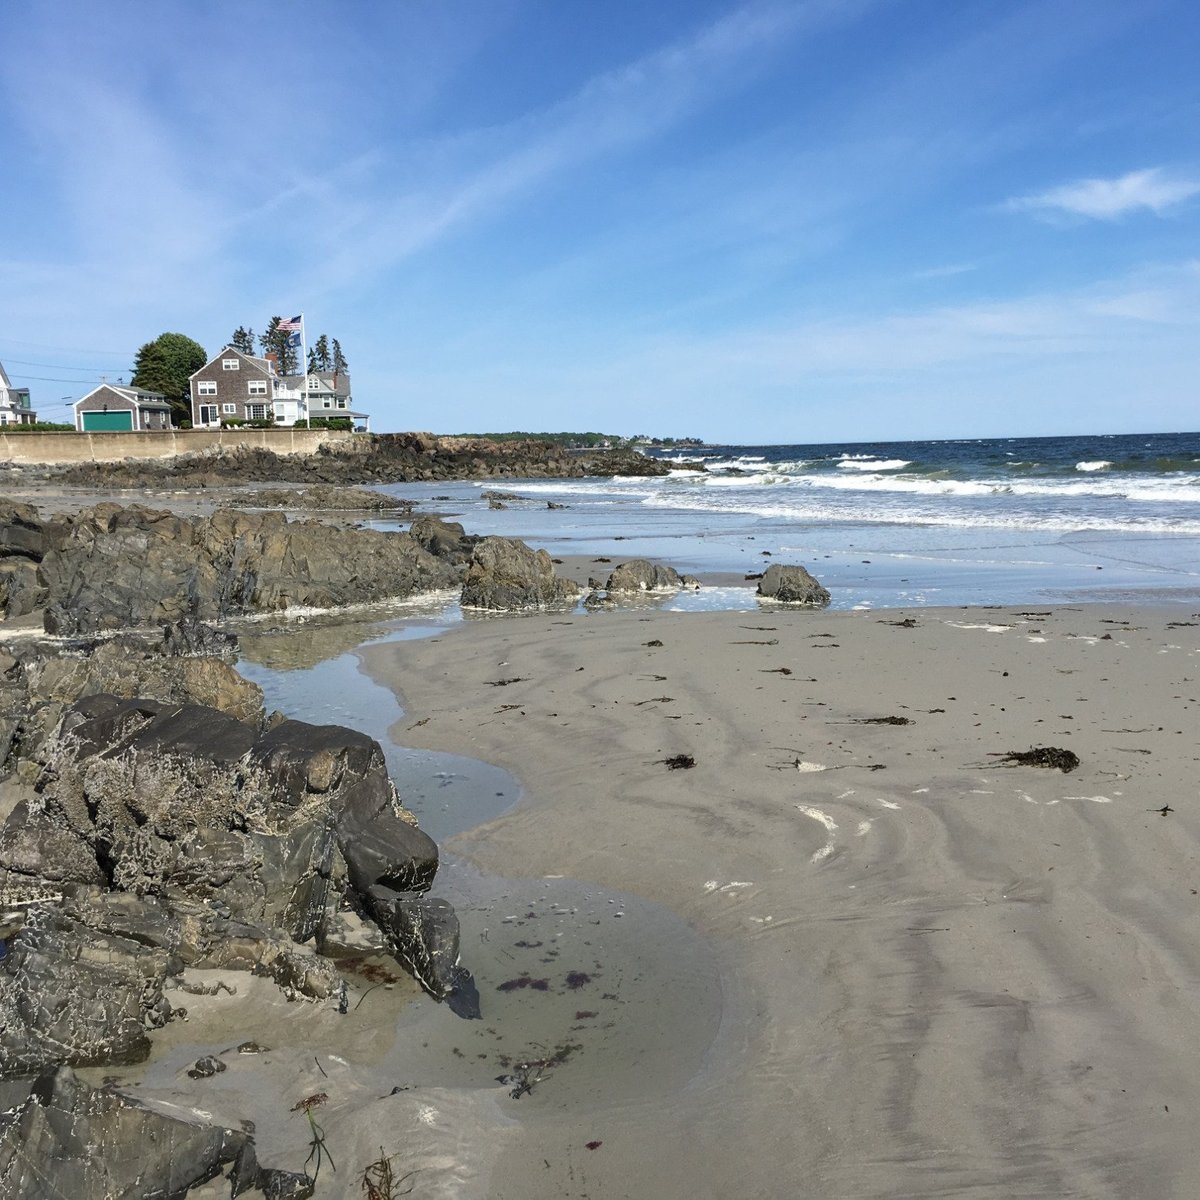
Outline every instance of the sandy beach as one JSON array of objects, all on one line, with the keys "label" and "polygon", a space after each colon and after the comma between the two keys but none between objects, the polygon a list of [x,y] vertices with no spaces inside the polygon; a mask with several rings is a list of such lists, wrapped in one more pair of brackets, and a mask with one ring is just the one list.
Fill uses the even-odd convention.
[{"label": "sandy beach", "polygon": [[[580,1050],[519,1101],[509,1101],[482,1060],[476,1085],[499,1099],[478,1133],[491,1148],[450,1183],[426,1172],[413,1195],[665,1197],[1189,1196],[1200,1190],[1200,1156],[1190,1135],[1200,1103],[1200,1043],[1196,776],[1200,675],[1200,617],[1179,608],[1119,609],[1090,605],[1071,608],[673,614],[643,611],[476,620],[437,638],[364,648],[364,666],[403,698],[396,742],[469,755],[508,768],[524,789],[509,813],[450,840],[444,849],[485,873],[542,882],[573,880],[651,903],[680,919],[680,934],[649,918],[644,972],[665,963],[657,1004],[670,1020],[627,1061],[579,1032]],[[464,961],[476,968],[485,1006],[517,1002],[535,1029],[544,1005],[547,1037],[557,1036],[559,987],[504,992],[481,960],[522,912],[464,939]],[[614,1043],[637,1036],[638,1016],[622,1009],[620,987],[579,989],[580,1028],[608,1021]],[[1068,748],[1081,760],[1074,772],[1006,764],[1000,755],[1037,746]],[[518,951],[508,931],[513,977],[555,973]],[[697,971],[691,980],[665,944],[682,937]],[[617,915],[609,905],[595,920],[598,938]]]}]

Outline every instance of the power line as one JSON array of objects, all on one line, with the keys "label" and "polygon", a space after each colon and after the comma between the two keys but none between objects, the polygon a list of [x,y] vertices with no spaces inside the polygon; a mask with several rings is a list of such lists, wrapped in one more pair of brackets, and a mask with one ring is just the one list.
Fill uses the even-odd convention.
[{"label": "power line", "polygon": [[71,364],[47,363],[6,358],[2,361],[12,364],[25,365],[43,368],[54,369],[66,369],[83,372],[100,372],[111,371],[112,367],[75,367]]},{"label": "power line", "polygon": [[127,352],[104,349],[89,349],[77,347],[68,347],[24,341],[19,339],[8,339],[6,344],[33,348],[37,350],[49,350],[59,352],[93,354],[122,357],[127,358],[131,356]]},{"label": "power line", "polygon": [[[75,384],[98,384],[105,381],[97,379],[84,380],[58,377],[42,377],[30,376],[14,372],[12,377],[15,379],[36,381],[43,382],[67,382]],[[120,384],[117,386],[126,386]]]}]

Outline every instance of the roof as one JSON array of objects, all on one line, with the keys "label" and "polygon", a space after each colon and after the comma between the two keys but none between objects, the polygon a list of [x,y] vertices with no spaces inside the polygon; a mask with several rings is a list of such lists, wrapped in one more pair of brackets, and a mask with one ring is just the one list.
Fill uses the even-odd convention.
[{"label": "roof", "polygon": [[132,387],[104,383],[93,389],[78,400],[74,402],[73,407],[77,406],[101,390],[107,389],[116,393],[140,409],[159,410],[170,410],[170,405],[163,394]]},{"label": "roof", "polygon": [[225,347],[189,376],[189,381],[201,372],[211,366],[220,359],[233,355],[255,366],[265,373],[278,378],[271,362],[267,359],[248,354],[235,348],[231,345],[226,345]]},{"label": "roof", "polygon": [[312,371],[310,372],[293,374],[283,377],[283,382],[289,387],[308,390],[306,382],[309,378],[317,378],[327,385],[332,393],[336,395],[348,396],[350,392],[350,377],[348,372],[341,372],[336,375],[331,371]]}]

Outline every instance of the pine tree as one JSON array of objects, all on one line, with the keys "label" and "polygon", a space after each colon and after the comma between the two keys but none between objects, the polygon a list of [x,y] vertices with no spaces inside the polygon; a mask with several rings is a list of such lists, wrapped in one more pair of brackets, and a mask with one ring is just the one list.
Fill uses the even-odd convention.
[{"label": "pine tree", "polygon": [[315,348],[309,346],[307,354],[307,373],[310,375],[318,371],[319,368]]},{"label": "pine tree", "polygon": [[339,341],[336,338],[332,340],[332,370],[334,375],[335,387],[339,377],[348,374],[348,362],[344,355]]},{"label": "pine tree", "polygon": [[313,348],[318,371],[329,372],[332,368],[332,360],[327,336],[323,332],[318,338]]},{"label": "pine tree", "polygon": [[285,376],[298,373],[298,357],[292,343],[292,334],[279,328],[282,317],[275,316],[270,319],[266,333],[258,338],[264,354],[273,352],[276,357],[278,375]]},{"label": "pine tree", "polygon": [[240,326],[235,331],[229,343],[232,348],[251,356],[255,355],[255,340],[253,330]]}]

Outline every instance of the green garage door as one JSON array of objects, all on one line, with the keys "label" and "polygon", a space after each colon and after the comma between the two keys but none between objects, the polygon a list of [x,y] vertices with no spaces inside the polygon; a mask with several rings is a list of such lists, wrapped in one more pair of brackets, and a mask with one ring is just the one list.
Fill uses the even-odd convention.
[{"label": "green garage door", "polygon": [[108,412],[96,411],[90,412],[86,411],[82,414],[84,431],[133,431],[133,415],[130,410]]}]

